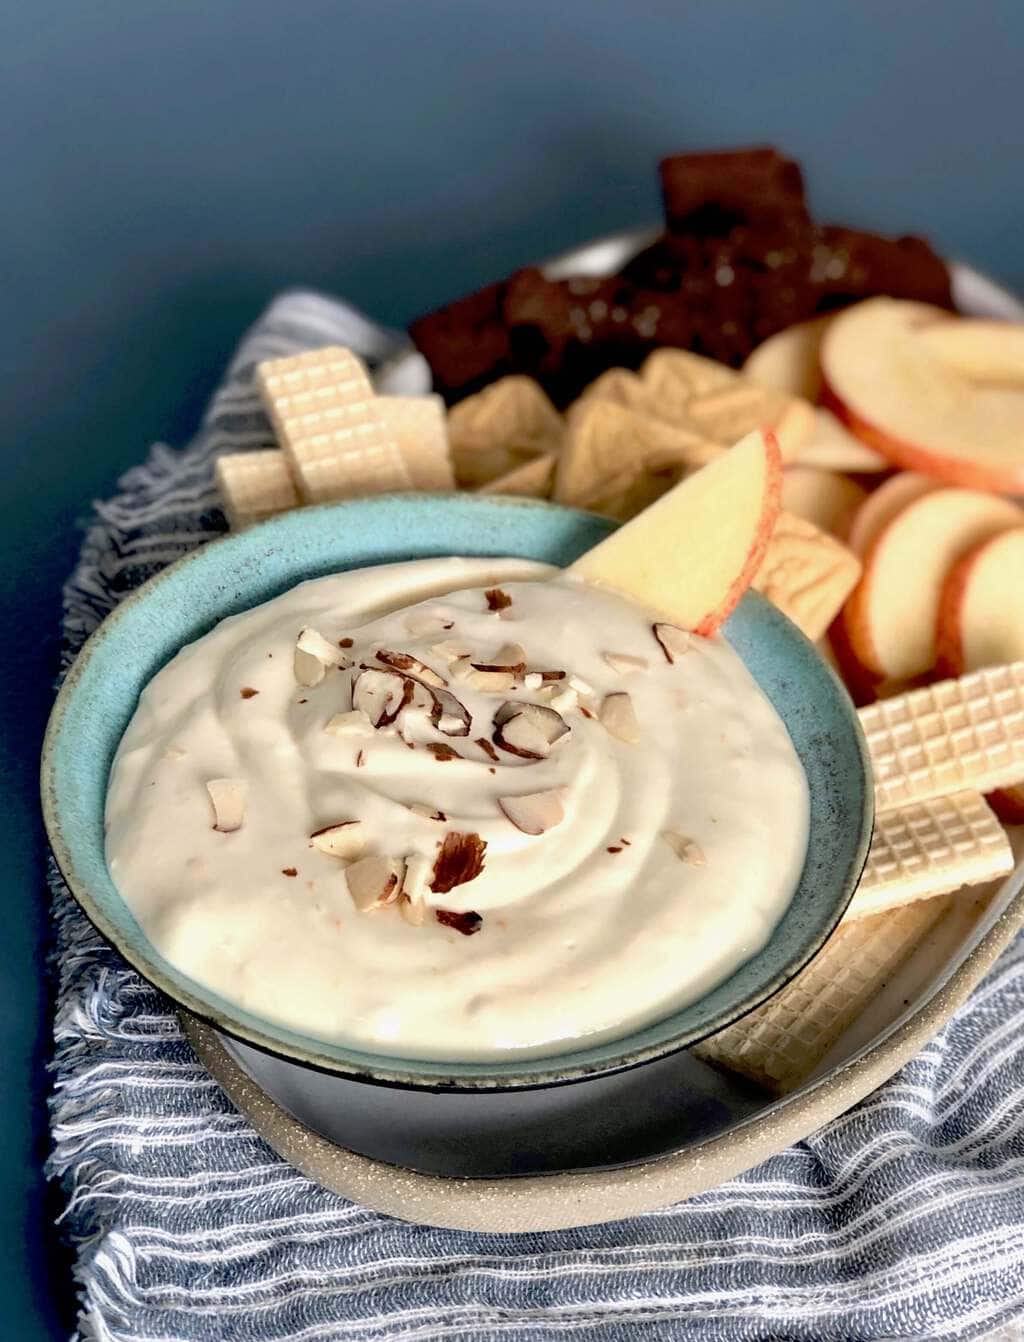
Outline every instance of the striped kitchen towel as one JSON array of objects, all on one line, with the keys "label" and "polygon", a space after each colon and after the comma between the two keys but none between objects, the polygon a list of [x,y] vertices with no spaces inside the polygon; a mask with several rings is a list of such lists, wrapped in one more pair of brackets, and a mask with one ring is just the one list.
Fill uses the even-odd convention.
[{"label": "striped kitchen towel", "polygon": [[[51,869],[59,972],[51,1170],[68,1191],[63,1223],[76,1248],[81,1337],[99,1342],[262,1342],[576,1339],[742,1339],[751,1342],[978,1338],[1000,1327],[1004,1338],[1023,1336],[1012,1321],[1024,1310],[1024,944],[1007,954],[964,1010],[905,1070],[862,1104],[800,1144],[713,1192],[634,1220],[572,1231],[516,1236],[459,1233],[403,1224],[327,1193],[278,1159],[233,1108],[190,1051],[169,1003],[101,942]],[[122,480],[118,496],[100,505],[65,593],[65,663],[123,595],[163,566],[224,530],[211,470],[218,452],[267,445],[271,436],[251,386],[255,362],[333,341],[355,346],[376,362],[393,352],[395,339],[339,303],[296,292],[278,299],[243,341],[195,441],[182,453],[160,446]]]}]

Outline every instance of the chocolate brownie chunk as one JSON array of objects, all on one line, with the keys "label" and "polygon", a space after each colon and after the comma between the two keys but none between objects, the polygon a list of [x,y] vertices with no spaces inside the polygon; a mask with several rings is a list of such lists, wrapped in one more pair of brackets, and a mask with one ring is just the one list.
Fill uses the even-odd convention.
[{"label": "chocolate brownie chunk", "polygon": [[727,237],[738,225],[759,229],[795,223],[809,224],[801,170],[798,164],[769,147],[733,151],[677,155],[662,160],[659,167],[666,222],[670,231],[696,237]]},{"label": "chocolate brownie chunk", "polygon": [[435,389],[449,401],[456,400],[511,371],[509,340],[501,318],[501,306],[505,285],[499,282],[417,319],[409,327],[410,336],[431,367]]},{"label": "chocolate brownie chunk", "polygon": [[912,236],[891,239],[839,226],[826,226],[818,230],[811,256],[809,277],[819,291],[818,310],[825,311],[878,295],[933,304],[953,309],[949,269],[924,239]]}]

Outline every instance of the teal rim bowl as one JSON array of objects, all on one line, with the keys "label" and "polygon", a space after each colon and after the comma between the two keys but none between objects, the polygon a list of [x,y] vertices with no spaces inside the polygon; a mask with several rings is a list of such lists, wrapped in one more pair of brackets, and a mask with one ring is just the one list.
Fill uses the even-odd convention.
[{"label": "teal rim bowl", "polygon": [[182,646],[202,636],[223,618],[262,603],[307,579],[349,569],[432,556],[521,557],[565,566],[612,531],[615,525],[592,514],[527,500],[462,494],[384,496],[296,511],[203,547],[160,573],[124,600],[87,642],[63,683],[48,724],[40,770],[43,813],[52,848],[69,889],[93,924],[143,976],[181,1005],[225,1032],[294,1062],[368,1082],[437,1089],[499,1089],[561,1084],[641,1064],[691,1044],[737,1020],[786,984],[821,948],[849,904],[866,859],[873,821],[873,792],[866,748],[850,698],[809,641],[767,601],[750,591],[723,631],[784,721],[807,774],[810,796],[809,841],[805,864],[791,904],[765,947],[703,998],[622,1038],[548,1057],[479,1063],[432,1062],[380,1056],[319,1040],[263,1019],[208,990],[167,962],[150,943],[111,881],[104,855],[104,805],[110,764],[144,686]]}]

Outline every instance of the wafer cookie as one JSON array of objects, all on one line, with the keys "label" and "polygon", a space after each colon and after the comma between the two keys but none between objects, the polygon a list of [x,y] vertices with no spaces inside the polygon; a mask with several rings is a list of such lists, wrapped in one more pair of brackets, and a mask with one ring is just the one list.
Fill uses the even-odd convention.
[{"label": "wafer cookie", "polygon": [[784,511],[780,514],[762,562],[752,585],[779,608],[813,641],[821,640],[860,578],[861,563],[848,548],[806,519]]},{"label": "wafer cookie", "polygon": [[387,428],[363,365],[351,352],[337,345],[286,358],[262,362],[256,368],[256,385],[279,442],[293,470],[303,501],[318,502],[411,488],[411,479],[393,435]]},{"label": "wafer cookie", "polygon": [[898,906],[998,878],[1012,870],[1013,856],[1005,831],[982,796],[971,790],[929,799],[877,816],[867,864],[845,918],[855,920]]},{"label": "wafer cookie", "polygon": [[1024,661],[988,668],[879,701],[860,710],[858,715],[868,744],[874,774],[876,806],[879,811],[967,789],[985,792],[1024,780]]},{"label": "wafer cookie", "polygon": [[532,457],[560,450],[564,434],[564,422],[543,390],[533,379],[511,374],[456,405],[448,413],[448,432],[456,478],[461,486],[479,486],[508,473]]},{"label": "wafer cookie", "polygon": [[927,933],[949,914],[954,901],[953,895],[909,904],[872,917],[843,923],[818,955],[791,983],[752,1013],[698,1045],[693,1051],[705,1060],[745,1076],[775,1092],[784,1093],[801,1084],[814,1070],[845,1029],[866,1009],[887,981],[910,957]]},{"label": "wafer cookie", "polygon": [[814,410],[810,403],[772,388],[765,387],[712,360],[680,350],[664,348],[649,355],[639,375],[648,393],[646,410],[699,437],[716,443],[724,450],[754,429],[765,427],[773,429],[785,462],[793,459],[812,434],[816,424]]},{"label": "wafer cookie", "polygon": [[257,450],[223,455],[217,459],[215,469],[216,479],[230,527],[235,530],[298,506],[299,499],[292,473],[282,452],[274,450]]},{"label": "wafer cookie", "polygon": [[386,427],[393,435],[410,476],[413,489],[423,491],[443,491],[455,489],[455,482],[448,440],[446,414],[443,399],[436,395],[421,396],[382,396],[376,401]]},{"label": "wafer cookie", "polygon": [[501,494],[540,498],[549,498],[557,459],[555,452],[549,452],[533,458],[503,475],[479,487],[478,492],[482,494]]}]

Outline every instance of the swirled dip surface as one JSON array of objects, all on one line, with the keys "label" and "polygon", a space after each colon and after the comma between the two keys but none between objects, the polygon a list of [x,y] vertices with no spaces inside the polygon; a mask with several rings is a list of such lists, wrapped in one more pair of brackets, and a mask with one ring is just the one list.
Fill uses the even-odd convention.
[{"label": "swirled dip surface", "polygon": [[[804,774],[782,723],[726,640],[688,638],[670,663],[641,607],[531,563],[439,559],[362,570],[308,582],[250,612],[227,620],[173,658],[144,691],[113,765],[107,803],[107,857],[114,881],[159,952],[192,978],[268,1020],[361,1049],[410,1058],[482,1060],[553,1053],[624,1033],[700,997],[764,945],[793,895],[806,849],[808,801]],[[432,723],[423,685],[393,723],[376,729],[369,718],[331,719],[350,712],[360,664],[381,669],[380,650],[414,657],[444,680],[472,720],[466,736],[446,735]],[[350,889],[348,860],[314,847],[311,834],[353,819],[363,822],[360,854],[419,869],[418,926],[407,920],[402,900],[361,912]],[[540,759],[496,746],[494,719],[504,703],[552,706],[567,729]],[[318,684],[296,680],[295,647],[302,630],[314,630],[352,665],[328,666]],[[439,846],[454,832],[484,863],[478,875],[447,890],[451,863],[437,881]],[[207,783],[222,778],[243,813],[237,830],[218,831]],[[510,642],[526,654],[511,689],[457,657],[486,666]],[[526,810],[529,834],[510,819],[501,803],[552,794]],[[609,715],[606,696],[628,694]],[[448,710],[440,727],[461,727]]]}]

